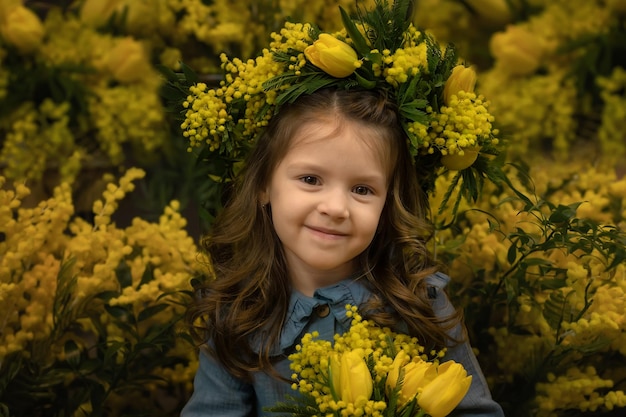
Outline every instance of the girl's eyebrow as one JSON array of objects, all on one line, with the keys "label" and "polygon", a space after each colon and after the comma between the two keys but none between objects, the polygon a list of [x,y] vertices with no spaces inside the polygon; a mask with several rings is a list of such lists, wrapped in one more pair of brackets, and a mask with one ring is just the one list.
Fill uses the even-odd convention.
[{"label": "girl's eyebrow", "polygon": [[[294,171],[301,171],[305,172],[310,171],[320,172],[323,174],[328,170],[321,165],[314,162],[308,161],[295,161],[286,165],[286,171],[290,173]],[[386,177],[384,173],[379,174],[375,173],[362,172],[354,176],[354,182],[375,183],[386,184]]]}]

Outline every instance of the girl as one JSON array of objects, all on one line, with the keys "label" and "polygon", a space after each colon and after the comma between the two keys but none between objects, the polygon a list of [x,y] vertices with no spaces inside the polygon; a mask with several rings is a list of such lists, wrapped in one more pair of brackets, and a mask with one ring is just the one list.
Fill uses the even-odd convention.
[{"label": "girl", "polygon": [[503,416],[500,406],[492,400],[478,364],[463,333],[461,320],[443,292],[449,277],[441,273],[425,245],[431,235],[426,197],[420,187],[394,103],[383,93],[370,90],[323,89],[282,107],[259,139],[231,197],[202,244],[210,257],[216,278],[207,283],[188,315],[189,324],[205,323],[194,335],[207,344],[200,354],[200,366],[195,379],[195,391],[182,413],[183,417],[210,416],[264,416],[263,409],[284,400],[285,394],[292,394],[288,356],[305,333],[318,331],[321,339],[332,340],[334,334],[347,331],[351,322],[345,315],[345,304],[358,305],[361,313],[381,325],[416,336],[425,347],[449,347],[446,358],[460,362],[473,377],[471,389],[452,415],[457,416]]}]

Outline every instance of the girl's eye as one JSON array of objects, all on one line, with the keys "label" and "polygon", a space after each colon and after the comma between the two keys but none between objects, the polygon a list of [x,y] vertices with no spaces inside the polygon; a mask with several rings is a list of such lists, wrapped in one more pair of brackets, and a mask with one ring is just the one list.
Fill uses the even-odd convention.
[{"label": "girl's eye", "polygon": [[367,195],[372,193],[372,190],[369,188],[365,186],[356,186],[353,190],[356,194],[361,195]]},{"label": "girl's eye", "polygon": [[314,176],[307,175],[300,178],[301,181],[305,183],[310,185],[314,185],[318,184],[318,179]]}]

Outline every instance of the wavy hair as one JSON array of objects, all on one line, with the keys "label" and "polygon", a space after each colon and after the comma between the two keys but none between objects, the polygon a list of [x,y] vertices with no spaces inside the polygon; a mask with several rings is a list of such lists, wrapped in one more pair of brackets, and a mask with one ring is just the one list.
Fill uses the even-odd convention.
[{"label": "wavy hair", "polygon": [[[363,273],[360,278],[374,295],[361,309],[364,315],[380,324],[394,328],[399,321],[405,323],[410,334],[417,337],[425,346],[444,346],[450,342],[447,332],[461,320],[459,314],[443,319],[434,316],[424,278],[440,269],[426,246],[432,235],[427,198],[421,188],[407,143],[407,138],[398,120],[397,107],[382,92],[323,89],[282,107],[259,138],[234,186],[224,208],[217,217],[208,234],[201,239],[201,246],[208,254],[214,276],[200,287],[195,302],[189,306],[186,319],[196,340],[201,344],[210,340],[209,351],[235,376],[248,380],[254,371],[273,371],[272,347],[278,343],[289,303],[291,288],[285,255],[272,224],[270,210],[260,204],[261,193],[268,185],[275,169],[288,151],[292,140],[301,126],[332,114],[336,117],[358,122],[380,134],[387,144],[390,178],[387,196],[376,235],[368,247],[357,259]],[[261,344],[257,352],[252,346],[253,339]]]}]

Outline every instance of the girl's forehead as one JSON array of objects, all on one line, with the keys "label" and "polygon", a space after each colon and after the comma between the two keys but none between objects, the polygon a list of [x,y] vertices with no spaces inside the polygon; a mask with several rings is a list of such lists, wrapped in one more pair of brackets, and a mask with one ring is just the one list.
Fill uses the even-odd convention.
[{"label": "girl's forehead", "polygon": [[385,138],[384,129],[369,125],[365,123],[347,119],[340,116],[328,116],[310,120],[302,121],[301,125],[295,130],[291,139],[289,149],[304,144],[312,144],[318,141],[328,140],[347,135],[359,138],[364,144],[384,148],[389,147],[389,142]]},{"label": "girl's forehead", "polygon": [[340,139],[348,136],[355,139],[355,148],[367,149],[381,161],[382,165],[390,172],[395,165],[391,142],[391,133],[385,129],[374,125],[338,117],[327,117],[304,122],[295,131],[283,158],[291,151],[296,151],[322,144],[332,147],[335,143],[340,147]]}]

